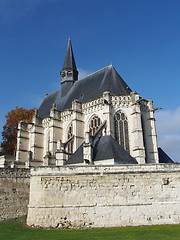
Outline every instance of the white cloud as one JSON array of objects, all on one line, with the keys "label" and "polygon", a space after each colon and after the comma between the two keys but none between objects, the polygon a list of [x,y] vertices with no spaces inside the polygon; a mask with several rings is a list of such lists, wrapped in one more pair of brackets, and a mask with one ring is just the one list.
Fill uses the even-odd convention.
[{"label": "white cloud", "polygon": [[[43,100],[45,96],[44,94],[44,96],[40,95],[42,96],[32,95],[26,95],[26,98],[30,105],[32,105],[32,107],[38,108]],[[56,81],[52,82],[50,88],[51,86],[51,91],[49,92],[50,91],[45,92],[47,91],[44,89],[42,90],[46,93],[49,93],[48,94],[57,90],[60,88],[60,78],[59,81]],[[82,69],[78,69],[79,73],[78,79],[81,79],[90,74],[90,72]]]},{"label": "white cloud", "polygon": [[82,69],[78,69],[79,73],[78,79],[81,79],[85,77],[90,74],[90,72]]},{"label": "white cloud", "polygon": [[172,110],[160,111],[155,114],[156,118],[156,125],[158,140],[158,145],[175,161],[176,161],[180,162],[180,114],[180,107],[179,107],[174,110]]}]

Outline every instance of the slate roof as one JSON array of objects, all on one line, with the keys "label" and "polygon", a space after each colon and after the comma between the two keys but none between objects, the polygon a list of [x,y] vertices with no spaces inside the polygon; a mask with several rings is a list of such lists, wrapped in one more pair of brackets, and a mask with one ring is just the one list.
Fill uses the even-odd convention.
[{"label": "slate roof", "polygon": [[63,66],[62,70],[66,70],[71,69],[77,70],[75,61],[72,48],[70,37],[68,43],[68,44],[65,57]]},{"label": "slate roof", "polygon": [[53,103],[56,103],[56,108],[60,111],[71,108],[73,100],[78,99],[83,103],[97,98],[102,96],[103,92],[108,91],[113,95],[129,95],[132,91],[117,72],[113,66],[110,65],[106,67],[92,74],[91,74],[84,78],[75,82],[71,89],[69,90],[65,96],[61,97],[61,90],[57,90],[57,91],[52,93],[45,97],[38,110],[38,113],[41,118],[48,117]]},{"label": "slate roof", "polygon": [[158,150],[159,158],[159,163],[174,163],[174,161],[162,150],[159,146]]},{"label": "slate roof", "polygon": [[[93,150],[93,161],[97,161],[110,159],[114,159],[114,163],[117,164],[137,164],[137,162],[134,158],[130,156],[128,152],[123,149],[111,135],[106,135],[108,136],[102,136],[102,137],[95,140]],[[84,162],[83,157],[83,143],[77,150],[69,159],[66,163],[66,165],[73,164],[82,163]]]}]

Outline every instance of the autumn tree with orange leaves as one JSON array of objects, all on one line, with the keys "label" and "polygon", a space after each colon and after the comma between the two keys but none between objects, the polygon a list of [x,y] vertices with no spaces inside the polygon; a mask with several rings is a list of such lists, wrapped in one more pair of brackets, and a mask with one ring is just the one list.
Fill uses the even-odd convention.
[{"label": "autumn tree with orange leaves", "polygon": [[1,144],[1,154],[14,155],[15,155],[17,144],[17,134],[18,124],[21,120],[25,122],[31,122],[35,111],[34,109],[28,109],[30,110],[25,109],[22,107],[20,108],[16,106],[16,108],[12,110],[5,115],[6,120],[6,124],[3,126],[2,139],[3,140]]}]

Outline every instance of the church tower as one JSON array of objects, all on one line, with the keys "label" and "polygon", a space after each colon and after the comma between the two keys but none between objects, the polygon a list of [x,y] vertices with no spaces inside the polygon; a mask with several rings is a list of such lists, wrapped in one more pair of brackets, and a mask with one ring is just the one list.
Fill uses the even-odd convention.
[{"label": "church tower", "polygon": [[72,48],[70,37],[69,36],[68,44],[64,61],[63,67],[60,73],[61,77],[61,95],[62,97],[66,95],[66,93],[70,90],[74,83],[74,82],[78,80],[78,72],[77,70],[75,61]]}]

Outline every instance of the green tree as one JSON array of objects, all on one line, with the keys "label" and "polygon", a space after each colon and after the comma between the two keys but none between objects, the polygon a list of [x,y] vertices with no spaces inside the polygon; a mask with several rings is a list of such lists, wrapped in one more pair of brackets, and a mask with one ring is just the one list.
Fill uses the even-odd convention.
[{"label": "green tree", "polygon": [[17,134],[18,124],[21,120],[25,122],[31,122],[35,111],[34,109],[30,109],[28,110],[23,108],[23,107],[20,108],[17,106],[12,110],[5,115],[6,121],[5,125],[3,127],[2,136],[2,140],[3,140],[0,146],[1,148],[1,154],[14,155],[15,155],[17,144]]}]

